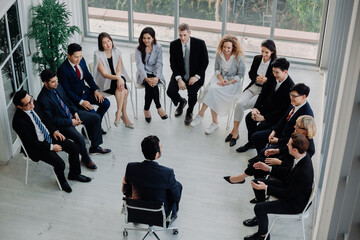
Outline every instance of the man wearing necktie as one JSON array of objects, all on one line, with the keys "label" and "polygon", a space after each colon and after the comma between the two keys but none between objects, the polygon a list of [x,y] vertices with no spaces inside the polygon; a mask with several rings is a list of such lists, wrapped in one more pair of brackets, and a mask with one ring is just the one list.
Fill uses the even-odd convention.
[{"label": "man wearing necktie", "polygon": [[[170,43],[170,66],[173,73],[168,87],[167,94],[175,105],[178,106],[175,112],[175,117],[178,117],[182,115],[183,110],[187,103],[189,104],[184,122],[188,126],[192,120],[192,114],[194,106],[197,101],[197,93],[198,91],[204,83],[205,77],[205,72],[208,65],[208,54],[205,42],[203,40],[191,37],[191,31],[188,24],[183,23],[178,26],[179,39],[175,40]],[[188,97],[188,101],[180,96],[179,90],[184,90],[187,89]]]},{"label": "man wearing necktie", "polygon": [[44,85],[38,96],[38,100],[42,107],[44,112],[54,125],[60,129],[65,136],[75,142],[79,148],[82,162],[90,169],[95,169],[97,168],[95,164],[90,158],[86,148],[84,137],[75,129],[76,126],[84,124],[87,130],[91,142],[91,146],[89,152],[91,155],[96,154],[106,154],[111,152],[111,150],[100,147],[103,142],[101,130],[101,119],[98,114],[82,110],[77,109],[75,105],[70,101],[58,81],[54,72],[50,70],[44,70],[41,74],[41,78],[44,84]]},{"label": "man wearing necktie", "polygon": [[310,90],[308,86],[302,83],[299,83],[292,87],[289,94],[291,104],[286,112],[280,120],[272,127],[268,129],[256,132],[252,135],[251,140],[256,149],[258,154],[266,148],[266,144],[270,144],[269,148],[276,148],[280,145],[285,145],[288,141],[292,133],[293,133],[297,118],[304,115],[309,115],[314,117],[314,115],[310,105],[307,100]]},{"label": "man wearing necktie", "polygon": [[[294,159],[294,163],[292,168],[289,173],[286,168],[285,170],[287,174],[283,180],[259,179],[254,179],[251,183],[258,203],[254,206],[255,217],[251,219],[247,219],[242,223],[246,226],[254,226],[258,225],[258,231],[251,235],[245,237],[244,240],[263,240],[268,230],[268,219],[267,214],[297,214],[302,212],[309,200],[312,191],[314,175],[313,167],[310,155],[306,152],[309,145],[307,138],[303,135],[298,133],[293,133],[287,145],[290,153]],[[283,169],[279,167],[271,167],[263,163],[259,162],[257,168],[258,169],[269,172],[277,171],[278,176]],[[275,196],[279,200],[265,202],[265,195]]]},{"label": "man wearing necktie", "polygon": [[[57,71],[57,75],[60,82],[70,100],[80,109],[84,109],[91,112],[95,112],[92,103],[99,106],[96,112],[102,117],[106,112],[110,106],[109,100],[104,97],[99,91],[99,89],[94,80],[86,65],[86,63],[82,55],[82,48],[79,44],[73,43],[68,46],[67,59],[64,61]],[[85,81],[89,85],[87,86],[85,85]]]},{"label": "man wearing necktie", "polygon": [[68,177],[69,180],[76,180],[82,182],[90,182],[91,178],[81,175],[79,156],[79,149],[75,143],[66,139],[51,123],[44,115],[39,107],[32,97],[24,90],[20,90],[14,95],[13,102],[17,109],[14,116],[12,125],[14,130],[20,138],[31,159],[36,162],[40,160],[52,165],[64,192],[71,192],[72,190],[65,178],[64,172],[65,164],[62,159],[58,156],[57,152],[64,151],[68,153],[69,164],[70,166]]}]

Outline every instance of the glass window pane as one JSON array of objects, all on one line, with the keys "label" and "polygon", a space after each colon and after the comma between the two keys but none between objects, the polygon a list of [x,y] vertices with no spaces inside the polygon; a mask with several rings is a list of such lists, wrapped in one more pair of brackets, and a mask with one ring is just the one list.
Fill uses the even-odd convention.
[{"label": "glass window pane", "polygon": [[17,84],[17,86],[20,86],[23,81],[25,80],[26,76],[26,72],[24,58],[24,56],[23,47],[21,43],[14,53],[13,56],[14,67]]},{"label": "glass window pane", "polygon": [[124,36],[128,37],[128,5],[127,0],[88,0],[88,11],[89,31],[96,33],[106,32],[112,35]]},{"label": "glass window pane", "polygon": [[274,37],[278,47],[278,54],[288,56],[315,60],[317,56],[319,39],[320,37],[320,31],[322,18],[323,0],[310,0],[306,1],[288,0],[286,1],[278,1]]},{"label": "glass window pane", "polygon": [[268,39],[270,35],[270,26],[272,18],[272,0],[252,1],[241,1],[231,0],[228,2],[227,21],[227,28],[226,33],[236,35],[239,39],[241,44],[245,51],[250,52],[259,52],[261,43],[264,39]]},{"label": "glass window pane", "polygon": [[3,85],[5,92],[6,104],[8,104],[12,98],[13,95],[16,91],[15,83],[14,81],[13,74],[10,62],[11,62],[11,57],[5,64],[2,69],[2,75]]},{"label": "glass window pane", "polygon": [[0,21],[0,65],[2,64],[5,59],[9,54],[8,39],[8,35],[6,29],[6,27],[5,16],[3,16]]},{"label": "glass window pane", "polygon": [[14,143],[16,139],[17,134],[16,133],[13,129],[12,126],[12,120],[14,116],[16,109],[16,108],[12,103],[8,108],[8,117],[10,126],[10,130],[12,143]]},{"label": "glass window pane", "polygon": [[14,48],[16,44],[20,41],[21,37],[20,27],[18,14],[17,5],[16,3],[11,6],[12,7],[8,10],[7,15],[8,23],[9,27],[11,42],[12,47]]},{"label": "glass window pane", "polygon": [[29,94],[29,90],[28,81],[26,81],[21,88],[21,89],[26,90]]},{"label": "glass window pane", "polygon": [[188,23],[192,31],[191,36],[199,38],[206,42],[207,47],[217,47],[219,42],[221,38],[222,18],[222,9],[220,1],[196,0],[191,1],[187,0],[179,0],[180,19],[180,23]]},{"label": "glass window pane", "polygon": [[159,0],[155,1],[141,0],[137,0],[133,2],[133,6],[134,12],[133,16],[134,20],[134,38],[137,39],[140,35],[141,31],[146,27],[151,27],[155,30],[156,34],[156,39],[169,42],[174,39],[174,1],[163,1]]}]

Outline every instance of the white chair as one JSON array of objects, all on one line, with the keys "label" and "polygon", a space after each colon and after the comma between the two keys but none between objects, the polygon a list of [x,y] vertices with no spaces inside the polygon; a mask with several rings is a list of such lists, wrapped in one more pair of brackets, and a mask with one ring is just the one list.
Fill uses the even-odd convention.
[{"label": "white chair", "polygon": [[306,205],[302,213],[298,214],[274,214],[275,217],[274,218],[266,235],[265,240],[267,239],[276,221],[282,218],[283,219],[294,219],[298,220],[302,222],[302,227],[303,239],[306,240],[305,229],[304,223],[304,219],[308,218],[309,214],[309,210],[310,206],[313,202],[314,198],[316,194],[317,186],[314,178],[312,189],[312,191],[307,204]]},{"label": "white chair", "polygon": [[[26,168],[25,181],[25,185],[28,185],[28,173],[29,163],[30,159],[28,154],[20,138],[18,137],[19,140],[21,144],[21,148],[23,149],[24,156],[26,159]],[[62,189],[62,188],[58,179],[54,171],[54,169],[51,165],[47,165],[51,168],[53,174],[54,174],[58,185],[60,189],[61,191]],[[41,162],[37,162],[38,165]]]},{"label": "white chair", "polygon": [[[135,118],[138,119],[138,103],[137,90],[140,89],[145,89],[145,85],[136,83],[136,75],[135,77],[136,71],[136,64],[135,53],[131,53],[130,56],[131,74],[130,79],[131,77],[132,86],[134,87],[135,91],[136,110]],[[164,109],[166,113],[166,87],[163,83],[159,82],[158,85],[159,88],[162,89],[163,93],[164,103]],[[160,100],[161,98],[161,93],[160,95]],[[132,94],[132,92],[130,93]],[[131,96],[132,99],[132,95]]]}]

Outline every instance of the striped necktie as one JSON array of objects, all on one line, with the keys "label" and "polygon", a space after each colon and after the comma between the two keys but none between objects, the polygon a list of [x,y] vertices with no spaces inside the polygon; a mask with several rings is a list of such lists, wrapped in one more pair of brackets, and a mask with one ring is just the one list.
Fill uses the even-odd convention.
[{"label": "striped necktie", "polygon": [[53,90],[53,92],[57,99],[63,109],[65,113],[67,118],[72,119],[73,117],[68,107],[67,106],[62,100],[59,96],[57,92],[55,91],[57,90]]},{"label": "striped necktie", "polygon": [[41,121],[36,115],[32,109],[30,112],[35,122],[43,134],[46,141],[51,144],[52,142],[52,140],[45,126]]},{"label": "striped necktie", "polygon": [[294,112],[295,109],[295,105],[290,112],[286,119],[288,121],[290,119]]}]

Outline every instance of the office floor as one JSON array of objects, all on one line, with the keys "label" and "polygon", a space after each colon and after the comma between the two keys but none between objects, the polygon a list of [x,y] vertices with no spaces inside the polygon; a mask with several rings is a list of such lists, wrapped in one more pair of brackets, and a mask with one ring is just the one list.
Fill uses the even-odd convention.
[{"label": "office floor", "polygon": [[[244,185],[231,185],[225,182],[222,177],[239,173],[245,169],[249,158],[255,155],[255,150],[240,154],[234,150],[246,142],[246,124],[241,124],[240,139],[235,147],[230,148],[224,140],[230,130],[226,129],[226,117],[220,118],[220,129],[211,135],[205,135],[204,131],[211,122],[210,111],[206,112],[205,118],[200,126],[193,128],[183,125],[184,116],[178,118],[172,117],[166,120],[161,120],[152,104],[152,122],[149,124],[145,122],[142,111],[144,91],[139,90],[139,120],[134,119],[130,100],[128,106],[128,112],[135,126],[134,130],[112,125],[104,139],[103,147],[112,148],[112,153],[106,156],[96,156],[92,158],[99,168],[95,171],[91,171],[82,166],[82,173],[93,178],[91,183],[69,182],[74,191],[69,194],[59,190],[54,177],[46,164],[31,162],[29,173],[29,186],[24,186],[25,172],[25,160],[19,153],[6,164],[0,163],[0,239],[10,239],[14,240],[29,239],[141,239],[145,233],[129,231],[128,237],[123,238],[124,217],[121,213],[122,200],[121,185],[127,163],[133,161],[143,161],[139,142],[147,135],[154,134],[158,136],[163,146],[163,153],[159,163],[174,169],[177,180],[183,184],[183,191],[178,218],[173,225],[179,226],[179,234],[174,236],[170,233],[162,232],[158,234],[161,239],[198,240],[207,239],[241,239],[245,236],[257,231],[256,227],[250,228],[242,225],[242,221],[254,216],[253,205],[248,202],[254,197],[248,179]],[[313,108],[318,125],[322,122],[323,77],[315,68],[299,66],[291,66],[289,72],[296,83],[304,82],[311,87],[309,101]],[[300,222],[282,222],[274,228],[271,239],[302,239]],[[83,42],[84,55],[87,61],[91,62],[93,50],[97,47],[94,41]],[[130,75],[129,53],[134,50],[125,45],[121,48],[126,69]],[[169,57],[168,51],[164,48],[164,74],[167,80],[171,74],[168,61]],[[316,142],[317,153],[314,158],[314,165],[317,166],[321,128],[318,128]],[[214,56],[210,54],[211,58],[207,72],[207,79],[213,74]],[[114,97],[109,97],[113,107],[109,110],[111,123],[114,121],[115,103]],[[307,239],[311,235],[312,217],[306,220]],[[249,70],[252,59],[246,58],[246,65]],[[167,97],[167,112],[171,101]],[[249,82],[246,75],[244,86]],[[156,239],[153,235],[150,239]]]}]

